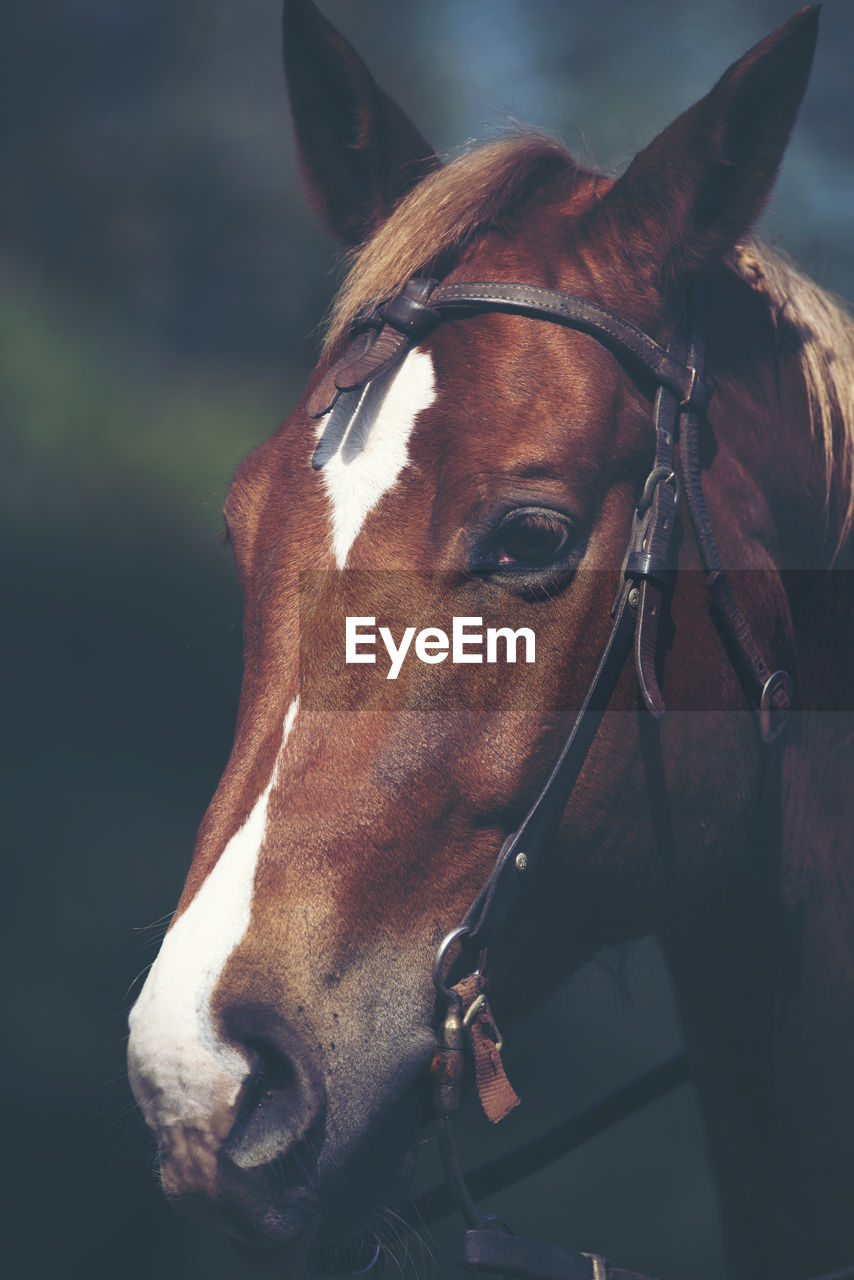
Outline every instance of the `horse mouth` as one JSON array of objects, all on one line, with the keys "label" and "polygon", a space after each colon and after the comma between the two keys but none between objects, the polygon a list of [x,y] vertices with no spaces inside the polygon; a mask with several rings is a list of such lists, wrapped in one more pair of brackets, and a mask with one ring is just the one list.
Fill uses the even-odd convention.
[{"label": "horse mouth", "polygon": [[231,1236],[228,1243],[239,1260],[260,1273],[284,1277],[301,1264],[312,1274],[321,1277],[335,1277],[366,1274],[372,1271],[382,1251],[373,1232],[368,1230],[350,1239],[326,1240],[316,1237],[314,1229],[309,1228],[285,1244],[251,1244]]},{"label": "horse mouth", "polygon": [[284,1278],[300,1267],[317,1277],[335,1277],[366,1274],[373,1271],[382,1251],[376,1233],[368,1226],[348,1235],[327,1232],[315,1221],[290,1236],[288,1240],[251,1239],[245,1234],[227,1234],[228,1243],[239,1260],[260,1273]]},{"label": "horse mouth", "polygon": [[321,1230],[322,1214],[319,1199],[308,1185],[293,1184],[283,1187],[277,1162],[247,1172],[238,1170],[229,1162],[221,1160],[215,1191],[166,1192],[173,1209],[198,1226],[224,1239],[240,1260],[259,1272],[283,1277],[293,1274],[305,1262]]},{"label": "horse mouth", "polygon": [[282,1161],[274,1161],[247,1179],[221,1175],[219,1197],[187,1196],[170,1197],[175,1208],[198,1225],[224,1234],[233,1253],[246,1265],[263,1274],[285,1277],[304,1272],[321,1277],[368,1274],[379,1257],[380,1249],[374,1226],[380,1203],[400,1203],[405,1197],[415,1167],[412,1151],[405,1156],[392,1176],[330,1201],[303,1185],[284,1190],[280,1178]]}]

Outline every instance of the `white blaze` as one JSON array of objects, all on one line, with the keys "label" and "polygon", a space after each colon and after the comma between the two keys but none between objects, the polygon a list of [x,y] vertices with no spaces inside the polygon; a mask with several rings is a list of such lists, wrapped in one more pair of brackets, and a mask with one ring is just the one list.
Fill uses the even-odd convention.
[{"label": "white blaze", "polygon": [[[129,1073],[135,1096],[149,1123],[158,1129],[178,1124],[206,1129],[215,1110],[227,1118],[228,1108],[236,1102],[250,1064],[241,1052],[220,1040],[211,1018],[210,999],[231,953],[238,946],[248,929],[257,861],[266,834],[268,801],[278,775],[281,748],[269,781],[240,829],[233,835],[186,910],[168,932],[130,1016]],[[296,698],[286,713],[283,726],[282,748],[292,730],[298,707]],[[221,1141],[226,1133],[209,1135]]]},{"label": "white blaze", "polygon": [[[419,413],[433,403],[436,393],[432,357],[426,352],[416,349],[411,351],[389,381],[381,379],[368,386],[348,426],[340,448],[325,464],[320,473],[330,500],[333,530],[333,548],[338,569],[344,568],[350,550],[368,515],[385,493],[393,488],[408,460],[408,443]],[[318,427],[318,438],[322,435],[327,419],[323,418]]]}]

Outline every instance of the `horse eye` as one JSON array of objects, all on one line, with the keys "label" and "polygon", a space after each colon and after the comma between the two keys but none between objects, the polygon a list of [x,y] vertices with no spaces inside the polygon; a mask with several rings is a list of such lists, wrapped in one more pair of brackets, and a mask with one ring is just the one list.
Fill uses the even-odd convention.
[{"label": "horse eye", "polygon": [[555,513],[543,511],[516,511],[507,516],[497,532],[496,545],[496,560],[499,565],[520,565],[528,567],[542,566],[551,563],[566,547],[570,537],[569,524]]}]

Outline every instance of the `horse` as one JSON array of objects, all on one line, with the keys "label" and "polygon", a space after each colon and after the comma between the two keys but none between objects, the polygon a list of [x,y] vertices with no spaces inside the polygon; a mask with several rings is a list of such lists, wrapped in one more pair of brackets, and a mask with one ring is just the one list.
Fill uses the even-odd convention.
[{"label": "horse", "polygon": [[[203,822],[179,907],[130,1017],[129,1069],[133,1092],[156,1139],[163,1189],[175,1205],[225,1233],[244,1258],[277,1275],[323,1264],[324,1249],[355,1258],[380,1202],[402,1200],[429,1105],[435,1040],[450,1063],[457,978],[471,970],[500,1025],[550,991],[604,945],[655,933],[669,965],[708,1135],[734,1277],[798,1280],[854,1261],[850,1094],[854,1071],[851,827],[854,471],[854,327],[840,304],[750,234],[770,192],[807,83],[817,31],[818,8],[805,8],[748,52],[613,179],[580,166],[555,139],[525,130],[442,161],[310,0],[286,0],[285,61],[302,178],[311,204],[351,256],[318,366],[297,409],[239,465],[223,510],[244,598],[244,676],[232,754]],[[513,876],[513,895],[484,953],[459,959],[477,934],[471,904],[495,903]],[[544,793],[552,811],[538,829],[536,869],[516,839]],[[563,789],[550,785],[579,721],[586,741]],[[668,548],[659,555],[635,534],[653,519]],[[377,639],[384,627],[395,654],[409,644],[394,678]],[[593,724],[584,696],[608,672]],[[755,651],[763,662],[758,694],[743,671]],[[486,662],[483,633],[494,621],[496,661]],[[516,641],[523,628],[537,638],[533,662]],[[672,453],[691,427],[696,455]],[[705,339],[690,318],[702,293]],[[620,663],[607,656],[619,626]]]}]

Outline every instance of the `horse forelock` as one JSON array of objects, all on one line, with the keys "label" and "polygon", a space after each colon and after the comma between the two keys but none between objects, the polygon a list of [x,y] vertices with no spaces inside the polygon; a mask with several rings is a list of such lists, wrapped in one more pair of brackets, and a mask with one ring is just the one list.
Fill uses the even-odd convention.
[{"label": "horse forelock", "polygon": [[350,269],[332,307],[325,338],[325,349],[330,350],[358,316],[399,291],[413,275],[427,274],[460,253],[475,235],[513,217],[520,205],[551,180],[559,179],[571,185],[581,172],[563,145],[543,132],[527,131],[470,149],[423,179],[400,203],[378,232],[352,255]]}]

